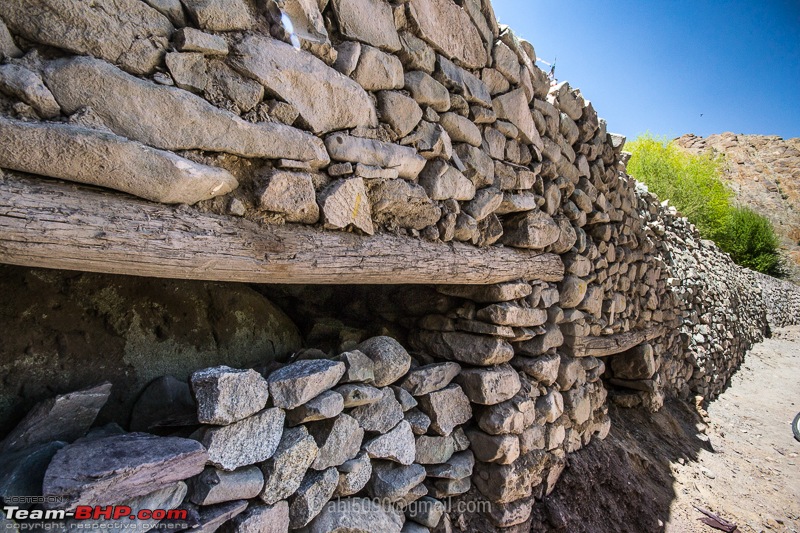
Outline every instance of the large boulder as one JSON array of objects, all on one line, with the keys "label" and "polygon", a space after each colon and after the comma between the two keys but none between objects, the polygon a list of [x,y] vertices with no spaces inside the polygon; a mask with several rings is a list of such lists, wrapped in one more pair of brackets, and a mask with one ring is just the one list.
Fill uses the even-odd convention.
[{"label": "large boulder", "polygon": [[481,36],[468,15],[460,6],[450,0],[410,0],[408,10],[410,17],[417,27],[422,38],[438,51],[462,64],[466,67],[476,69],[485,67],[487,62],[487,56]]}]

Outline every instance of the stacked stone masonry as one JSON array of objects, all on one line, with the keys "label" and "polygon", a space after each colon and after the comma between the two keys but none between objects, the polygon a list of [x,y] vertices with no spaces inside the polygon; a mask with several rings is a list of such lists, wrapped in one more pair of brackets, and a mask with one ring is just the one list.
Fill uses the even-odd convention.
[{"label": "stacked stone masonry", "polygon": [[[253,369],[199,368],[188,383],[164,375],[143,392],[128,432],[116,426],[89,429],[108,392],[108,385],[61,396],[37,407],[1,444],[23,469],[3,474],[6,479],[34,480],[24,489],[64,498],[65,506],[126,504],[134,508],[185,508],[200,531],[524,531],[533,503],[553,489],[570,453],[609,433],[608,401],[658,410],[665,394],[715,396],[752,346],[773,327],[798,322],[800,289],[740,268],[625,173],[624,138],[609,133],[590,102],[566,83],[552,83],[537,66],[533,47],[496,22],[489,0],[263,0],[100,0],[101,9],[69,0],[9,0],[0,4],[0,184],[23,173],[110,188],[155,202],[194,205],[197,210],[269,224],[300,224],[367,235],[389,232],[444,244],[453,241],[558,254],[565,268],[561,281],[521,280],[492,286],[428,286],[425,299],[409,288],[405,315],[396,319],[410,330],[406,347],[388,337],[372,337],[336,353],[307,349],[287,361]],[[456,511],[451,499],[488,504],[472,517]],[[91,458],[110,458],[97,467]]]}]

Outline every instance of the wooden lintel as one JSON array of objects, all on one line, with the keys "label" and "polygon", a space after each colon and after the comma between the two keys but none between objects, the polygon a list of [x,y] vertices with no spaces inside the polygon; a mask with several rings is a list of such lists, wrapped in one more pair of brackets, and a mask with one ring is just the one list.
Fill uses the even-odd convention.
[{"label": "wooden lintel", "polygon": [[593,336],[575,337],[565,336],[564,351],[576,357],[586,357],[590,356],[599,357],[612,355],[624,352],[640,344],[662,336],[666,329],[662,326],[656,326],[648,329],[631,331],[623,333],[605,336]]},{"label": "wooden lintel", "polygon": [[557,281],[564,278],[564,265],[558,255],[495,246],[484,248],[458,243],[439,243],[386,234],[366,236],[299,225],[265,225],[240,218],[209,214],[190,207],[176,207],[149,202],[118,193],[60,181],[0,173],[0,262],[16,265],[153,277],[263,283],[305,284],[489,284],[519,279]]}]

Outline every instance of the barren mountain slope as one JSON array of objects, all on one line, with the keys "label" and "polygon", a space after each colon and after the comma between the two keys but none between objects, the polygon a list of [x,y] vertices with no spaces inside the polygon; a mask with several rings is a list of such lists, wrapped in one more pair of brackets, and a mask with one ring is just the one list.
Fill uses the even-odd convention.
[{"label": "barren mountain slope", "polygon": [[782,240],[782,247],[800,269],[800,138],[785,139],[775,136],[739,135],[728,132],[703,138],[690,133],[675,140],[677,144],[693,153],[711,151],[724,154],[727,162],[724,177],[729,182],[741,204],[749,206],[770,219]]}]

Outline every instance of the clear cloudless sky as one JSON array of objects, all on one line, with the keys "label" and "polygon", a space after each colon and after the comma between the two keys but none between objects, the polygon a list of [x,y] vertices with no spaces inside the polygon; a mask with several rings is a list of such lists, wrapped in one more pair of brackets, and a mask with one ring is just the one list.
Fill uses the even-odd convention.
[{"label": "clear cloudless sky", "polygon": [[800,137],[800,0],[492,0],[496,15],[501,23],[509,25],[517,35],[532,43],[539,58],[549,62],[557,58],[556,77],[561,81],[566,80],[592,102],[599,115],[608,121],[610,131],[621,133],[631,138],[645,132],[672,138],[689,132],[704,136],[725,132]]}]

